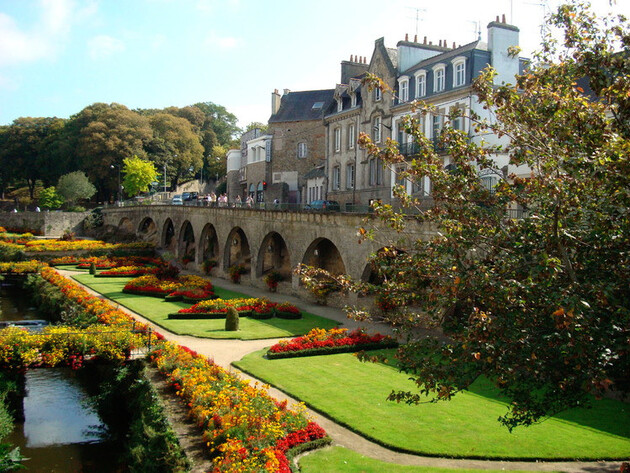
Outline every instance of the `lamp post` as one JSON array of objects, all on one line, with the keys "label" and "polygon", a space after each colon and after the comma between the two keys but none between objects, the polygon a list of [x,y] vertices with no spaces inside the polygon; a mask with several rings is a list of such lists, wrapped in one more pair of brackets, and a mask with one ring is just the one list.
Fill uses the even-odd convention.
[{"label": "lamp post", "polygon": [[120,174],[121,170],[119,165],[117,164],[111,164],[110,168],[112,169],[117,168],[118,170],[118,198],[117,200],[119,206],[122,199],[121,179]]}]

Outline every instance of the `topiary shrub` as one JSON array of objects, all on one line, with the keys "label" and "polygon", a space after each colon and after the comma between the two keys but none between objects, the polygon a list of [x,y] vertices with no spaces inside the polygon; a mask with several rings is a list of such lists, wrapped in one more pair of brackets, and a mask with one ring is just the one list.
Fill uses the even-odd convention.
[{"label": "topiary shrub", "polygon": [[226,315],[225,330],[228,331],[239,331],[239,326],[240,320],[239,315],[237,311],[234,307],[229,307]]},{"label": "topiary shrub", "polygon": [[96,273],[96,266],[94,262],[93,261],[90,265],[89,272],[90,275],[95,275]]}]

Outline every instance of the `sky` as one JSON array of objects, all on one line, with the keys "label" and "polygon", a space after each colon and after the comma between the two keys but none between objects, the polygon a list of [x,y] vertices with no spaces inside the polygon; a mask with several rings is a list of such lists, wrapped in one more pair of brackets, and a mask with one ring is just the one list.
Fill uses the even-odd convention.
[{"label": "sky", "polygon": [[[526,57],[538,48],[544,14],[555,8],[560,0],[439,0],[369,0],[341,3],[329,0],[0,0],[0,125],[7,125],[19,117],[69,117],[95,102],[120,103],[131,109],[190,105],[200,102],[215,102],[236,115],[242,127],[254,121],[266,123],[270,115],[273,89],[307,90],[332,89],[340,79],[340,62],[354,55],[371,57],[376,39],[384,36],[386,47],[393,47],[408,34],[427,38],[435,44],[440,40],[465,44],[475,40],[480,26],[483,41],[487,40],[486,25],[504,13],[508,22],[520,28],[520,44]],[[630,0],[592,0],[593,7],[599,14],[611,12],[630,16]]]}]

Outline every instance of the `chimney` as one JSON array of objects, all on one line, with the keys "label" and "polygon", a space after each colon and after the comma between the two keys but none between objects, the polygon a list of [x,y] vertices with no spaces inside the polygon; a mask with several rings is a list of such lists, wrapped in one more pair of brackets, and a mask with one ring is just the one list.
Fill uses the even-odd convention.
[{"label": "chimney", "polygon": [[505,24],[506,24],[506,17],[504,13],[502,16],[502,23]]},{"label": "chimney", "polygon": [[505,23],[505,16],[503,16],[503,22],[499,21],[499,16],[497,16],[496,21],[491,22],[487,25],[488,37],[488,50],[491,55],[491,64],[497,72],[497,74],[494,79],[494,83],[498,85],[504,83],[515,84],[515,75],[519,73],[519,58],[511,56],[508,51],[511,47],[519,45],[519,28]]},{"label": "chimney", "polygon": [[405,41],[408,41],[408,33],[406,33],[405,36]]},{"label": "chimney", "polygon": [[418,38],[417,34],[415,35],[414,36],[414,43],[418,43]]},{"label": "chimney", "polygon": [[456,49],[457,45],[456,47],[456,42],[453,42],[452,49]]},{"label": "chimney", "polygon": [[279,110],[281,101],[281,97],[277,89],[276,88],[272,94],[271,99],[271,103],[272,115],[276,114]]}]

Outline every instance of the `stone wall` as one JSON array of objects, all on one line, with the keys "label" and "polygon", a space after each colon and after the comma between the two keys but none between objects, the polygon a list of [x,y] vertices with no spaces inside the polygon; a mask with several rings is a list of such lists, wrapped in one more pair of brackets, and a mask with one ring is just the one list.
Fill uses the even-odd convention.
[{"label": "stone wall", "polygon": [[40,235],[52,237],[58,237],[69,231],[79,234],[83,233],[83,221],[90,212],[72,212],[50,211],[37,212],[27,211],[25,212],[4,212],[0,213],[0,225],[9,230],[14,230],[24,232],[31,232]]}]

